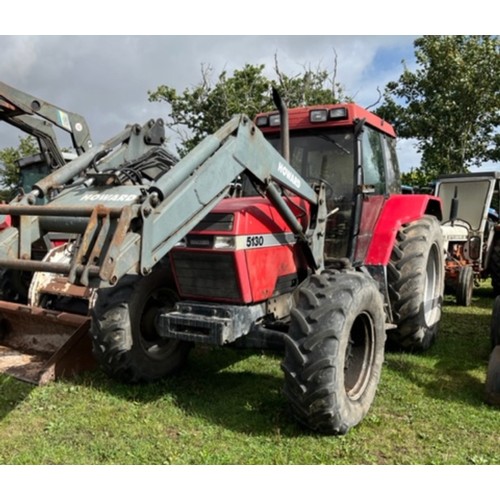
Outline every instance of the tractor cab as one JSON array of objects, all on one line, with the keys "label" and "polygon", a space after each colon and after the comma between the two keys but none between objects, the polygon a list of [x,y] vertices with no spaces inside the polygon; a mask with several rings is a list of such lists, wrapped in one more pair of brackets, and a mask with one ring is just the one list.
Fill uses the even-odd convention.
[{"label": "tractor cab", "polygon": [[[329,216],[325,245],[326,258],[347,258],[355,262],[362,262],[366,254],[368,243],[371,239],[373,229],[387,195],[401,192],[399,168],[395,148],[395,134],[392,126],[354,103],[290,109],[289,114],[290,142],[290,164],[305,178],[312,182],[322,180],[327,186],[326,194]],[[279,150],[281,146],[279,115],[274,112],[258,115],[256,122],[268,140]]]}]

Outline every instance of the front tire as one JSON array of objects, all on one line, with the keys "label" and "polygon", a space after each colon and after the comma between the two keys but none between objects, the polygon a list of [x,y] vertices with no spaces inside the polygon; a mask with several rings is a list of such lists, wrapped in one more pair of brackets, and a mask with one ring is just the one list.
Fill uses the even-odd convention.
[{"label": "front tire", "polygon": [[113,378],[126,383],[148,382],[162,378],[178,370],[185,364],[191,344],[186,342],[172,339],[165,339],[159,336],[156,330],[156,318],[160,310],[171,309],[177,300],[177,295],[173,288],[170,272],[167,268],[157,268],[149,276],[126,276],[113,288],[100,289],[97,293],[95,304],[91,311],[91,332],[94,355],[102,369]]},{"label": "front tire", "polygon": [[419,220],[406,225],[399,231],[388,268],[388,278],[389,294],[394,320],[398,329],[390,331],[389,341],[399,348],[410,351],[426,351],[433,343],[437,335],[442,308],[444,289],[444,263],[443,238],[441,228],[435,217],[426,215]]},{"label": "front tire", "polygon": [[474,286],[474,272],[472,266],[465,266],[460,268],[457,287],[456,294],[456,300],[458,305],[469,307],[471,305]]},{"label": "front tire", "polygon": [[285,337],[285,355],[282,367],[285,374],[285,392],[297,420],[314,431],[329,434],[344,434],[364,418],[374,399],[383,363],[385,338],[383,301],[380,292],[372,279],[359,273],[334,271],[312,276],[299,288],[297,302],[291,313],[291,322],[289,332]]}]

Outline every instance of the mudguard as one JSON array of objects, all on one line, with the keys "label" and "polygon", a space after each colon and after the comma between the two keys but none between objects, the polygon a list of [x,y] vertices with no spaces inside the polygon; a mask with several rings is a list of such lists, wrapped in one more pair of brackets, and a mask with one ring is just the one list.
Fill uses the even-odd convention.
[{"label": "mudguard", "polygon": [[391,254],[398,232],[403,225],[410,223],[419,219],[426,214],[435,216],[438,220],[442,220],[442,213],[441,200],[437,197],[429,195],[392,195],[386,200],[375,226],[365,259],[365,265],[381,265],[385,266],[389,263]]}]

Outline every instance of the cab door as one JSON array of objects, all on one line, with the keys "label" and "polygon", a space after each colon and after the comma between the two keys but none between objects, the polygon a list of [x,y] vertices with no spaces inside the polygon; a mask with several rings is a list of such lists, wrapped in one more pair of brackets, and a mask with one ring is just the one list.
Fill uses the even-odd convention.
[{"label": "cab door", "polygon": [[382,211],[385,202],[390,193],[398,191],[399,179],[399,171],[392,138],[366,125],[358,137],[358,175],[353,244],[354,256],[353,260],[357,264],[363,263],[370,243],[372,239],[374,228]]}]

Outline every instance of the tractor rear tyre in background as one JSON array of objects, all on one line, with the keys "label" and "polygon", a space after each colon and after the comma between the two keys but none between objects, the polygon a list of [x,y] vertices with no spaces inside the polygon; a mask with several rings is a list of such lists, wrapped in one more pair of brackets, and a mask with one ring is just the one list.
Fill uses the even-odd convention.
[{"label": "tractor rear tyre in background", "polygon": [[490,333],[491,349],[494,349],[495,347],[500,345],[500,296],[497,296],[494,301],[492,311],[491,321],[490,328]]},{"label": "tractor rear tyre in background", "polygon": [[285,376],[284,392],[290,403],[295,418],[304,425],[315,431],[327,434],[344,434],[364,418],[374,400],[384,358],[385,337],[383,300],[378,288],[372,279],[360,273],[353,272],[327,271],[321,275],[314,275],[307,279],[297,292],[296,304],[292,310],[290,329],[285,338],[285,355],[282,366]]},{"label": "tractor rear tyre in background", "polygon": [[500,238],[497,234],[493,242],[493,246],[491,249],[490,259],[489,262],[488,269],[491,279],[493,290],[495,296],[500,295]]},{"label": "tractor rear tyre in background", "polygon": [[485,389],[485,399],[488,404],[495,406],[500,406],[500,345],[496,345],[490,355],[486,380]]},{"label": "tractor rear tyre in background", "polygon": [[491,321],[490,334],[491,345],[492,351],[490,355],[486,380],[485,391],[485,399],[487,403],[496,406],[500,406],[500,295],[495,298],[493,306]]},{"label": "tractor rear tyre in background", "polygon": [[93,344],[93,353],[102,369],[110,376],[123,382],[132,383],[154,381],[175,372],[185,364],[191,344],[183,341],[161,338],[156,332],[156,318],[160,310],[167,310],[173,307],[177,299],[177,295],[174,289],[170,269],[166,268],[154,268],[152,273],[146,276],[125,276],[115,287],[100,289],[97,293],[95,304],[91,311],[92,320],[91,333]]},{"label": "tractor rear tyre in background", "polygon": [[444,289],[444,261],[443,238],[440,224],[434,216],[425,215],[420,220],[404,225],[398,234],[388,268],[389,293],[394,320],[398,329],[388,331],[388,340],[395,347],[410,351],[424,351],[432,345],[437,335],[438,327],[441,315]]},{"label": "tractor rear tyre in background", "polygon": [[465,266],[460,268],[457,287],[456,292],[456,301],[458,305],[465,306],[467,307],[471,305],[474,286],[474,272],[472,266]]}]

